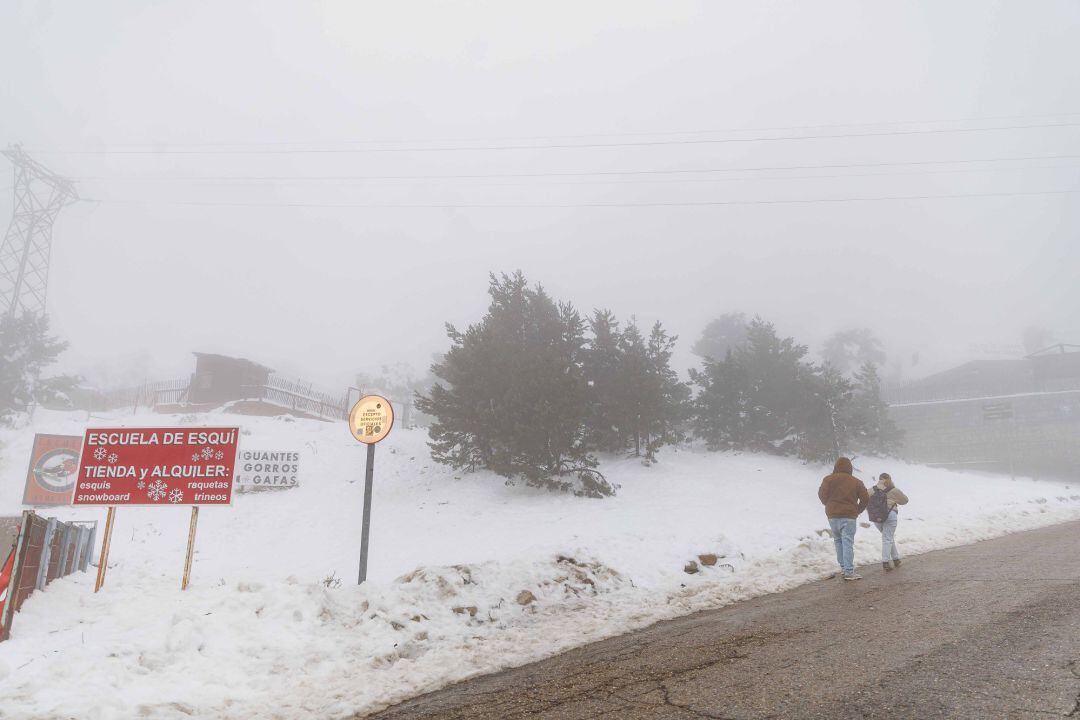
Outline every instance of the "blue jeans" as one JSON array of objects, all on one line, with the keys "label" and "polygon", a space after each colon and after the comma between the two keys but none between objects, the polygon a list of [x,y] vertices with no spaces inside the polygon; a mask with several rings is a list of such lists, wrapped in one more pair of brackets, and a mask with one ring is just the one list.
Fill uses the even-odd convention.
[{"label": "blue jeans", "polygon": [[900,559],[898,553],[895,543],[895,534],[898,522],[898,513],[894,510],[889,513],[885,522],[881,523],[874,523],[882,534],[882,562],[885,563]]},{"label": "blue jeans", "polygon": [[857,523],[856,519],[850,518],[830,518],[829,522],[835,546],[838,564],[845,575],[850,575],[854,573],[854,551],[853,546]]}]

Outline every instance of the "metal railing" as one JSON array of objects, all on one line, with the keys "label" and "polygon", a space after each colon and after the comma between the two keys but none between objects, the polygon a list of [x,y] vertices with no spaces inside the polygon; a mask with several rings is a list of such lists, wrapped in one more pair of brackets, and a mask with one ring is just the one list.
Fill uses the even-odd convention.
[{"label": "metal railing", "polygon": [[[271,375],[265,384],[243,386],[237,400],[261,400],[290,410],[328,419],[345,419],[348,414],[348,398],[346,394],[335,395],[315,388],[308,382]],[[188,401],[191,380],[186,378],[152,382],[110,391],[103,394],[109,409],[123,408],[156,407],[182,404]]]},{"label": "metal railing", "polygon": [[293,410],[329,419],[343,419],[348,416],[347,395],[336,396],[313,388],[311,384],[296,380],[291,380],[271,375],[266,385],[254,389],[260,390],[259,399]]},{"label": "metal railing", "polygon": [[965,387],[959,389],[937,386],[927,387],[921,386],[916,382],[909,385],[883,385],[881,395],[887,404],[892,405],[948,401],[956,401],[1030,395],[1080,390],[1080,378],[1056,378],[1033,382],[1004,382],[988,383],[977,388]]},{"label": "metal railing", "polygon": [[23,512],[19,533],[11,552],[13,563],[5,602],[0,613],[0,640],[8,639],[13,619],[24,601],[36,590],[43,590],[48,583],[77,571],[86,571],[90,563],[96,531],[96,522],[63,522],[53,518],[45,518],[30,510]]}]

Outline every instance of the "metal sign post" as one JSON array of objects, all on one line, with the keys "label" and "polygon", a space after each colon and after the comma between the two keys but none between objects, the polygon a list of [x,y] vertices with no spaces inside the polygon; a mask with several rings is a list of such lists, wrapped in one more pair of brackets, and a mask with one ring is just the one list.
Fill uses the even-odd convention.
[{"label": "metal sign post", "polygon": [[394,420],[394,414],[390,401],[380,396],[371,395],[361,398],[353,407],[349,416],[350,431],[357,440],[367,445],[367,452],[365,474],[365,491],[362,520],[360,561],[358,579],[358,585],[366,582],[369,551],[370,518],[373,489],[373,476],[375,445],[389,434]]},{"label": "metal sign post", "polygon": [[365,582],[367,575],[370,519],[373,485],[373,471],[375,448],[375,444],[368,444],[367,451],[365,477],[365,490],[362,521],[361,549],[358,584]]}]

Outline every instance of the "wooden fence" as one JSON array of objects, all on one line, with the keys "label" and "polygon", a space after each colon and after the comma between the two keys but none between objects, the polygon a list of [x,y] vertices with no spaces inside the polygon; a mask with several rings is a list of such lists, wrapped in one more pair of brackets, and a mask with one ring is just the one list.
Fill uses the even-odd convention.
[{"label": "wooden fence", "polygon": [[185,401],[190,381],[187,377],[169,380],[146,382],[138,385],[115,389],[103,393],[108,407],[103,409],[116,409],[129,407],[135,410],[141,407],[155,407],[162,404],[179,403]]}]

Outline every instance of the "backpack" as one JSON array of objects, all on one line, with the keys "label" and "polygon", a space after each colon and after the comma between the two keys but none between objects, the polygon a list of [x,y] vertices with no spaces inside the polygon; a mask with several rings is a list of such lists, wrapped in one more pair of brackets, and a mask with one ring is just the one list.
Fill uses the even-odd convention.
[{"label": "backpack", "polygon": [[887,496],[887,491],[883,491],[879,488],[875,486],[867,507],[869,520],[876,523],[883,523],[888,519],[889,511]]}]

